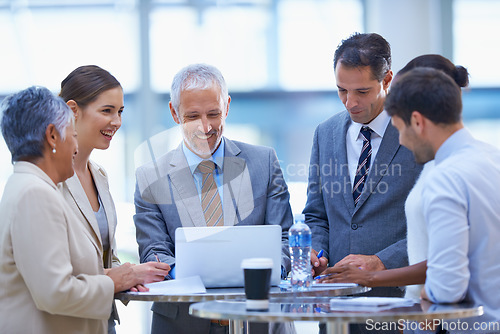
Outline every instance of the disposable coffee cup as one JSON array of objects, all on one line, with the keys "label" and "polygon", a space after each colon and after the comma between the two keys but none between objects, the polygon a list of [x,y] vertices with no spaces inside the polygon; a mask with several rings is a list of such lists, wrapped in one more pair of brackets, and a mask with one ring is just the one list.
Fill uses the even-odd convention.
[{"label": "disposable coffee cup", "polygon": [[271,258],[249,258],[243,260],[241,266],[244,271],[244,279],[246,299],[246,309],[256,311],[267,311],[269,307],[269,294],[273,262]]}]

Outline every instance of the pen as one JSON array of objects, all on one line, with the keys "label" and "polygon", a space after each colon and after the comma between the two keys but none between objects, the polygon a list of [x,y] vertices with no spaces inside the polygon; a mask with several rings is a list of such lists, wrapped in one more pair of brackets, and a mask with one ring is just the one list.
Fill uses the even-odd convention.
[{"label": "pen", "polygon": [[155,257],[157,262],[161,262],[157,254],[155,253],[153,253]]},{"label": "pen", "polygon": [[324,275],[319,275],[313,278],[316,280],[322,279],[330,276],[334,274],[326,274]]},{"label": "pen", "polygon": [[324,252],[324,250],[322,249],[318,252],[317,257],[318,259],[322,257]]}]

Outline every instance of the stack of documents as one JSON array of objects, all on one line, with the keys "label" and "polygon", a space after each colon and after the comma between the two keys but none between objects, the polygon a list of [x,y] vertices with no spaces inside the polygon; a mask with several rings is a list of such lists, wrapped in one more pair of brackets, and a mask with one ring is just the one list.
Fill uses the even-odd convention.
[{"label": "stack of documents", "polygon": [[409,307],[414,305],[415,301],[411,299],[392,297],[338,297],[330,300],[330,310],[351,311],[356,311],[360,312],[365,311],[378,311],[401,307]]}]

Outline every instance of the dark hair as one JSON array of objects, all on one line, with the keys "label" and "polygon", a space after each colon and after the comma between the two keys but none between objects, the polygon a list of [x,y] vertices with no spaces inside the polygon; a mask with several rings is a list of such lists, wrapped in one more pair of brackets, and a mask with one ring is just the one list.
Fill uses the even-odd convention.
[{"label": "dark hair", "polygon": [[87,65],[85,66],[81,66],[72,71],[61,83],[61,90],[59,95],[66,102],[73,99],[79,106],[84,107],[93,101],[103,92],[116,87],[121,87],[121,86],[117,79],[107,71],[95,65]]},{"label": "dark hair", "polygon": [[353,68],[369,66],[374,77],[378,82],[382,82],[388,72],[391,68],[391,51],[390,44],[381,36],[375,33],[355,33],[348,38],[342,41],[337,48],[334,55],[334,68],[335,70],[339,61],[345,66]]},{"label": "dark hair", "polygon": [[461,120],[462,104],[460,88],[453,79],[442,71],[432,68],[419,67],[411,70],[404,74],[393,84],[385,102],[385,108],[390,116],[397,116],[402,118],[406,125],[411,125],[411,115],[413,111],[417,111],[435,124],[456,124]]},{"label": "dark hair", "polygon": [[2,134],[12,157],[12,162],[18,161],[24,158],[33,157],[42,157],[46,138],[45,132],[49,124],[53,124],[63,140],[65,139],[65,130],[73,118],[73,113],[71,110],[61,98],[56,96],[46,88],[42,87],[33,86],[17,93],[7,96],[1,104],[0,111],[2,113],[1,126]]},{"label": "dark hair", "polygon": [[404,67],[397,73],[397,76],[401,75],[409,71],[414,68],[421,67],[428,67],[437,69],[441,70],[451,77],[456,83],[460,87],[467,87],[469,83],[469,74],[466,68],[462,66],[458,65],[454,65],[451,61],[444,57],[440,55],[436,54],[427,54],[416,57],[412,60]]}]

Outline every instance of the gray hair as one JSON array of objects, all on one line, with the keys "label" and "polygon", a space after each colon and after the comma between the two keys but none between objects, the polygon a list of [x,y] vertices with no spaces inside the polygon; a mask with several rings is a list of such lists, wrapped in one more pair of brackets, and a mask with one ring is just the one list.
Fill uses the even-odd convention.
[{"label": "gray hair", "polygon": [[214,84],[220,88],[222,99],[225,107],[227,106],[228,96],[228,90],[224,78],[219,70],[215,66],[204,64],[193,64],[185,67],[176,74],[173,80],[170,93],[172,105],[178,115],[181,91],[185,90],[202,89],[207,89],[213,87]]},{"label": "gray hair", "polygon": [[61,136],[62,140],[65,140],[65,130],[73,118],[73,113],[63,100],[55,95],[45,87],[33,86],[19,92],[6,97],[0,107],[2,113],[1,126],[1,131],[12,157],[12,163],[27,157],[42,157],[45,140],[45,131],[50,124],[53,124]]}]

